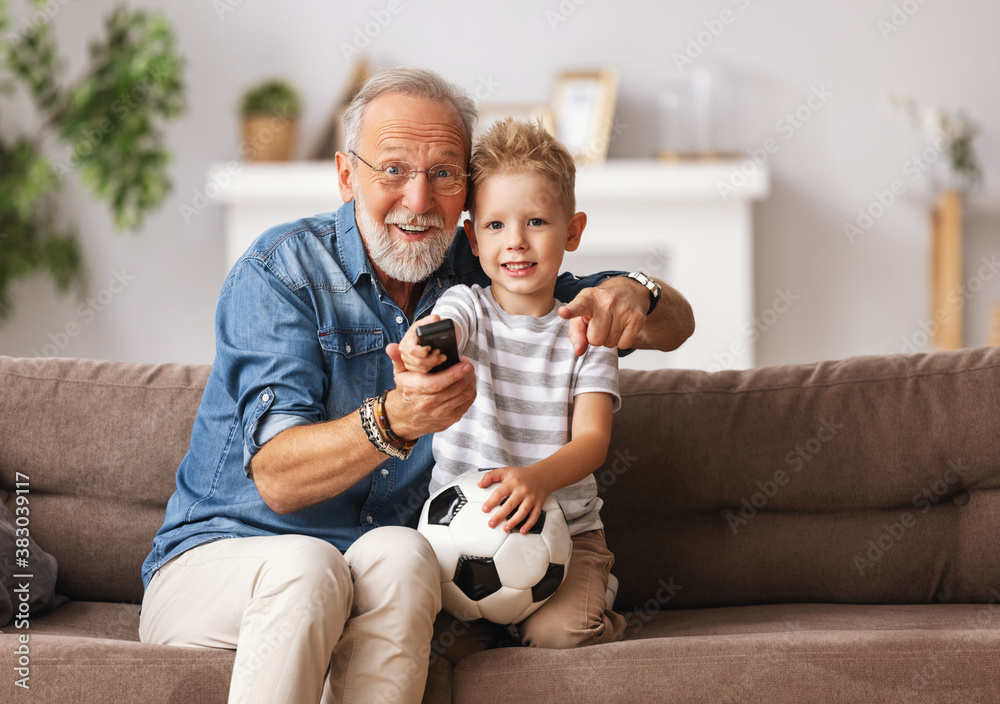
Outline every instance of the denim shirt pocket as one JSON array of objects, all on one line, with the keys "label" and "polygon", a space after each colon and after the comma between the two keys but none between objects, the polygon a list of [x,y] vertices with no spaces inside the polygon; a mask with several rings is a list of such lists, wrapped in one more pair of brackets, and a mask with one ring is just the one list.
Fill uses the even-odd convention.
[{"label": "denim shirt pocket", "polygon": [[380,328],[350,328],[339,327],[319,329],[318,336],[331,382],[325,403],[328,419],[339,418],[357,409],[366,398],[377,394],[376,384],[379,364],[390,362],[383,353],[384,335]]}]

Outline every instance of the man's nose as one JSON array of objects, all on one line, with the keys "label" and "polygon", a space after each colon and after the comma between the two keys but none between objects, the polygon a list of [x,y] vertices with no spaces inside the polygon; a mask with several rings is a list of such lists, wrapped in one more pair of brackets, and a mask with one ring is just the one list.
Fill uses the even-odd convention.
[{"label": "man's nose", "polygon": [[416,213],[423,213],[429,210],[433,202],[433,192],[430,185],[428,175],[424,173],[417,173],[404,185],[404,195],[402,204],[410,210]]}]

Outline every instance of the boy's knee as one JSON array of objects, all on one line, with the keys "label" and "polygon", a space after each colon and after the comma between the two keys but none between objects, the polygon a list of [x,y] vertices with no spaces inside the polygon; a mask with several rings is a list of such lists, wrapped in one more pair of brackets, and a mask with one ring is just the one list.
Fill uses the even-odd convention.
[{"label": "boy's knee", "polygon": [[[614,613],[593,614],[587,619],[585,624],[580,624],[580,614],[570,614],[560,609],[547,609],[543,607],[516,626],[524,644],[533,647],[560,649],[568,649],[614,641],[620,638],[615,622],[622,618]],[[575,627],[570,624],[578,624],[584,627]]]}]

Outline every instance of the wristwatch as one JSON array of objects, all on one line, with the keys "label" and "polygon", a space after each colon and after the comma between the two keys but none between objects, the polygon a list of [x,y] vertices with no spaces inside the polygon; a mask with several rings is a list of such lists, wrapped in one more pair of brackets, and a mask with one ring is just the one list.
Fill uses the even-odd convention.
[{"label": "wristwatch", "polygon": [[661,288],[655,281],[643,273],[638,271],[633,271],[626,276],[636,281],[646,288],[651,293],[651,300],[649,308],[646,314],[647,316],[653,312],[659,302],[662,293]]}]

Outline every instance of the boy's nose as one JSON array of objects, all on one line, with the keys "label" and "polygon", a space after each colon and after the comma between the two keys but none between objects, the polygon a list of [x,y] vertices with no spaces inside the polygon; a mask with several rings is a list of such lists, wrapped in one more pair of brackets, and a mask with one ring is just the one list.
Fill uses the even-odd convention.
[{"label": "boy's nose", "polygon": [[520,228],[518,227],[508,228],[508,236],[506,244],[507,249],[523,249],[526,245],[526,241]]}]

